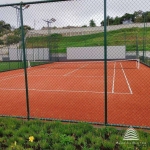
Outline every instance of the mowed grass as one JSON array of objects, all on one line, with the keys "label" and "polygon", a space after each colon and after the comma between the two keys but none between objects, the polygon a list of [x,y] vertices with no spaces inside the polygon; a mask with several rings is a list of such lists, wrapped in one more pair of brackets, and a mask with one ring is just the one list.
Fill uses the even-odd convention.
[{"label": "mowed grass", "polygon": [[[76,36],[66,37],[56,34],[54,34],[48,37],[48,36],[31,37],[26,39],[26,47],[29,48],[45,48],[50,47],[51,51],[55,52],[56,53],[65,53],[68,46],[69,47],[79,47],[98,46],[104,46],[104,34],[102,31],[101,33],[86,35],[82,35]],[[129,28],[116,30],[107,32],[107,45],[110,46],[116,46],[125,45],[127,51],[134,51],[138,49],[140,51],[144,50],[142,49],[149,50],[150,50],[150,30],[149,26],[145,31],[143,28],[137,28],[133,27],[135,28]]]},{"label": "mowed grass", "polygon": [[[24,67],[24,62],[19,61],[21,62],[15,62],[9,61],[11,62],[0,62],[0,72],[11,70],[19,69],[23,69]],[[28,65],[32,66],[43,65],[47,63],[48,62],[30,62],[30,63],[29,65],[27,61],[26,63],[26,67],[28,68]]]},{"label": "mowed grass", "polygon": [[23,68],[23,63],[21,62],[0,62],[0,72],[9,70],[13,70],[21,68]]}]

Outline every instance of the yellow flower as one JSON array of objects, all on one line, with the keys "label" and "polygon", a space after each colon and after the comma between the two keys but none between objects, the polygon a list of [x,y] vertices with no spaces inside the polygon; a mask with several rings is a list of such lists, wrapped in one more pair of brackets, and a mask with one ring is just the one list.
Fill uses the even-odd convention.
[{"label": "yellow flower", "polygon": [[29,139],[30,142],[33,142],[34,141],[34,137],[32,136],[30,136]]},{"label": "yellow flower", "polygon": [[16,147],[17,142],[15,140],[14,144]]}]

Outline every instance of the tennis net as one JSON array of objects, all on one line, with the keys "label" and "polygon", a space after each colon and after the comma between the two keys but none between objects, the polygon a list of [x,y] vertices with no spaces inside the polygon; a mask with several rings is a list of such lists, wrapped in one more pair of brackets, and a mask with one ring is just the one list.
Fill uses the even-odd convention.
[{"label": "tennis net", "polygon": [[[43,61],[45,62],[39,61],[28,61],[28,67],[35,67],[33,66],[40,68],[57,69],[104,69],[104,64],[105,62],[101,60],[99,61],[75,61],[59,62],[47,62]],[[107,68],[110,69],[139,69],[140,67],[140,63],[138,59],[131,59],[129,60],[108,60],[107,63]]]}]

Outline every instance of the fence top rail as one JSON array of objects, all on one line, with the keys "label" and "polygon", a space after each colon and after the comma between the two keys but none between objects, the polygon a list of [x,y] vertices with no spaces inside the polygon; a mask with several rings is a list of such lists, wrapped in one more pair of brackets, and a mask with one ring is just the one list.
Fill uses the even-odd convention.
[{"label": "fence top rail", "polygon": [[16,5],[20,5],[33,4],[43,3],[56,2],[69,1],[73,1],[71,0],[42,0],[44,1],[40,1],[26,2],[14,3],[8,4],[4,4],[0,5],[0,7],[12,6]]}]

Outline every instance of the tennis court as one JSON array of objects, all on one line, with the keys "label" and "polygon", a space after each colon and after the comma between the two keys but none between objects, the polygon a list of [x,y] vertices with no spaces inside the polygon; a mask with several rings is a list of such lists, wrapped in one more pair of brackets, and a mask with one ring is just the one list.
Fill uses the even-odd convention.
[{"label": "tennis court", "polygon": [[[33,67],[27,68],[29,94],[30,112],[31,117],[45,118],[62,120],[95,122],[100,123],[104,123],[104,61],[73,61],[71,62],[57,62]],[[129,60],[123,61],[107,61],[107,76],[108,108],[108,124],[119,124],[141,126],[150,126],[149,116],[150,112],[149,106],[150,104],[150,97],[144,97],[149,93],[150,89],[149,85],[150,79],[148,76],[150,69],[142,64],[140,64],[135,60]],[[26,116],[26,103],[25,90],[24,73],[23,68],[19,70],[17,70],[0,73],[0,114],[15,116]]]}]

